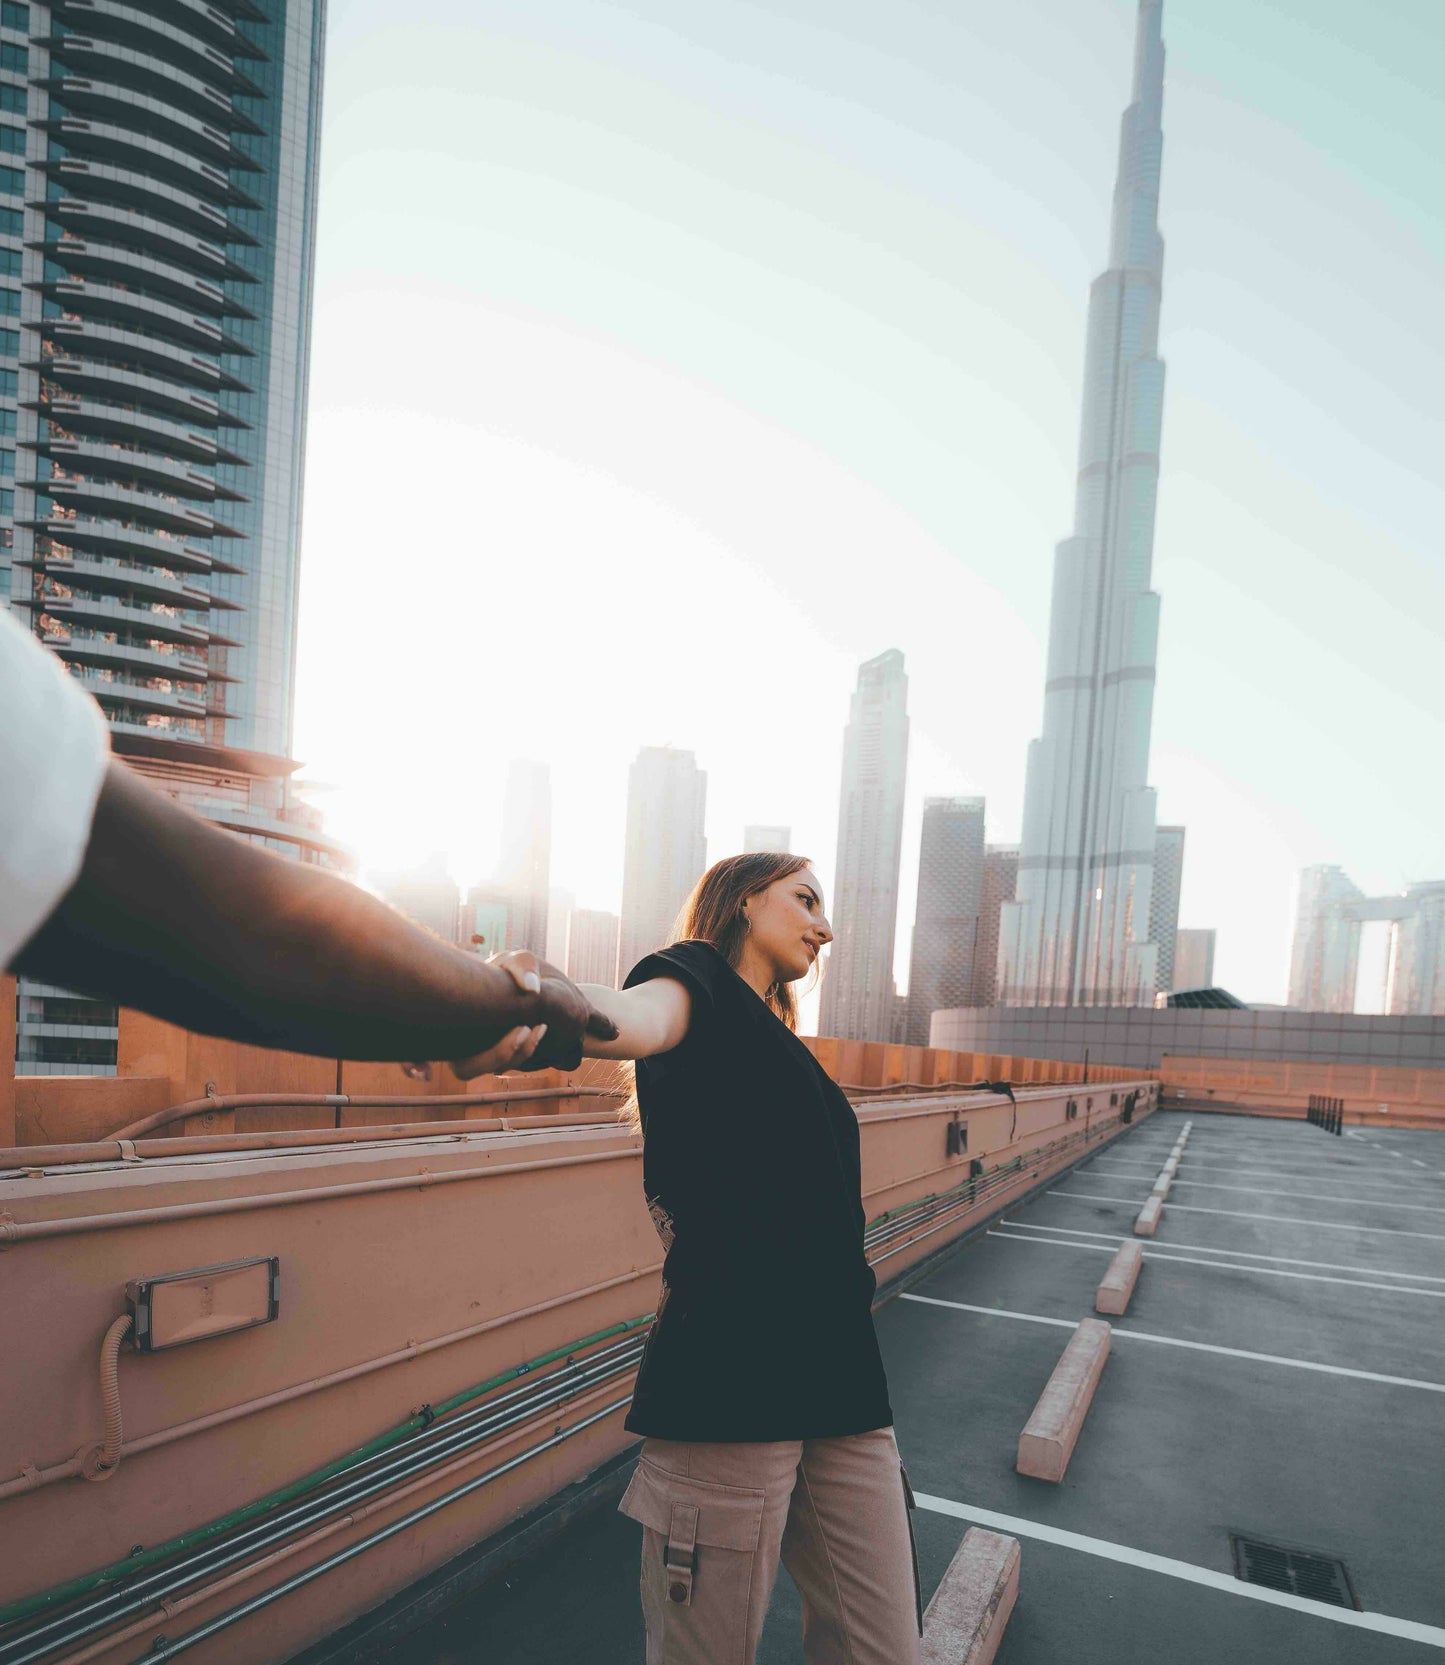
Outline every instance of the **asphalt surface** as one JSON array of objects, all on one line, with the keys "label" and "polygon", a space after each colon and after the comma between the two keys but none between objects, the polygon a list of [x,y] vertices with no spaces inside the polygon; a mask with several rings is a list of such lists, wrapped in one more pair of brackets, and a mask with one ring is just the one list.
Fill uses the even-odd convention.
[{"label": "asphalt surface", "polygon": [[[998,1665],[1216,1665],[1221,1658],[1285,1665],[1408,1665],[1445,1654],[1445,1136],[1405,1130],[1350,1129],[1341,1138],[1304,1123],[1168,1109],[1153,1115],[876,1312],[900,1447],[920,1504],[914,1516],[925,1602],[940,1582],[970,1523],[938,1508],[945,1503],[1009,1516],[1022,1553],[1019,1599],[997,1656]],[[572,1660],[605,1665],[640,1665],[645,1650],[637,1586],[641,1528],[609,1506],[579,1517],[543,1551],[437,1617],[390,1657],[416,1665]],[[1186,1120],[1193,1131],[1126,1315],[1113,1318],[1112,1351],[1063,1482],[1054,1485],[1013,1471],[1019,1433],[1078,1320],[1094,1314],[1094,1291]],[[1342,1622],[1343,1608],[1269,1605],[1235,1577],[1231,1533],[1342,1561],[1367,1629]],[[802,1662],[800,1601],[785,1570],[779,1574],[757,1665]],[[1027,1529],[1059,1529],[1078,1538],[1054,1543]],[[1400,1622],[1435,1628],[1436,1636],[1399,1634]]]}]

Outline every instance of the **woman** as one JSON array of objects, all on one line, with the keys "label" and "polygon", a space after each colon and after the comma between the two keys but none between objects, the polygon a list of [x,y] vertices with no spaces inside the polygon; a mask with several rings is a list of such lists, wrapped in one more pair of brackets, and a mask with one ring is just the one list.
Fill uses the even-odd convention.
[{"label": "woman", "polygon": [[877,1283],[864,1255],[858,1124],[852,1106],[796,1034],[795,982],[807,974],[832,936],[819,883],[804,857],[755,852],[717,862],[702,876],[679,918],[672,943],[632,967],[621,991],[583,984],[583,993],[619,1030],[616,1040],[584,1040],[589,1056],[635,1060],[635,1107],[644,1138],[644,1192],[665,1251],[661,1296],[624,1427],[646,1437],[620,1510],[644,1526],[641,1585],[649,1665],[752,1664],[781,1558],[802,1594],[805,1655],[812,1665],[907,1665],[918,1660],[922,1614],[907,1485],[869,1306]]}]

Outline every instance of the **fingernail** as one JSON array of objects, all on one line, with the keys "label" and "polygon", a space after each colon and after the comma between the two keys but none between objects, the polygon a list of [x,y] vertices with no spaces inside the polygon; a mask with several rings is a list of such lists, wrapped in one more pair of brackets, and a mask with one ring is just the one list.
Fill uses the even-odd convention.
[{"label": "fingernail", "polygon": [[532,992],[540,992],[540,976],[535,972],[529,972],[525,974],[523,981],[526,988]]},{"label": "fingernail", "polygon": [[533,1032],[534,1038],[539,1041],[545,1035],[548,1025],[544,1023],[535,1028]]}]

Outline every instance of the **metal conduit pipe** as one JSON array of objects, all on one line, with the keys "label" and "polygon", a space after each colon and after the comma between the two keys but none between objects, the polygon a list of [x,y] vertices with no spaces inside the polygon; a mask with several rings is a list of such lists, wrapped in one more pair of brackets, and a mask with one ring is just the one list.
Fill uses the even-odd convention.
[{"label": "metal conduit pipe", "polygon": [[641,1152],[641,1143],[630,1143],[627,1149],[424,1173],[185,1204],[175,1204],[124,1212],[25,1222],[18,1222],[0,1217],[0,1250],[18,1243],[161,1222],[244,1212],[355,1195],[407,1189],[426,1189],[445,1184],[558,1167],[637,1158]]},{"label": "metal conduit pipe", "polygon": [[184,1102],[155,1112],[111,1134],[112,1139],[133,1139],[193,1115],[248,1108],[454,1108],[491,1103],[540,1100],[564,1097],[627,1096],[622,1089],[578,1085],[574,1086],[503,1089],[469,1094],[443,1095],[252,1094],[216,1095]]},{"label": "metal conduit pipe", "polygon": [[[162,1603],[172,1611],[171,1594],[185,1585],[237,1562],[339,1512],[350,1504],[388,1490],[397,1480],[408,1480],[455,1453],[526,1422],[576,1396],[581,1391],[630,1370],[646,1345],[633,1338],[446,1423],[435,1424],[384,1454],[358,1464],[348,1483],[319,1498],[295,1505],[224,1542],[199,1551],[176,1564],[31,1629],[24,1635],[0,1644],[0,1659],[7,1665],[31,1665],[62,1647],[69,1647],[144,1608]],[[124,1637],[110,1635],[101,1646],[109,1648]],[[239,1576],[251,1576],[254,1566]]]},{"label": "metal conduit pipe", "polygon": [[133,1325],[131,1315],[125,1314],[116,1318],[107,1329],[100,1352],[99,1374],[104,1424],[104,1437],[100,1444],[83,1449],[74,1461],[88,1480],[102,1481],[111,1477],[120,1463],[122,1430],[118,1361],[121,1344]]},{"label": "metal conduit pipe", "polygon": [[953,1191],[931,1200],[928,1204],[909,1211],[888,1222],[886,1226],[865,1236],[865,1247],[870,1250],[895,1241],[942,1213],[952,1211],[966,1211],[988,1201],[1005,1187],[997,1184],[985,1186],[982,1181],[976,1181],[977,1191]]},{"label": "metal conduit pipe", "polygon": [[[119,1456],[132,1456],[376,1371],[573,1302],[661,1271],[661,1261],[481,1322],[300,1383],[155,1432],[120,1446]],[[82,1453],[64,1462],[37,1470],[0,1484],[0,1500],[72,1477],[80,1471]]]},{"label": "metal conduit pipe", "polygon": [[607,1405],[589,1417],[416,1510],[323,1561],[212,1620],[200,1629],[140,1655],[133,1665],[153,1665],[173,1657],[359,1555],[366,1550],[397,1535],[546,1450],[557,1445],[630,1403],[630,1396]]},{"label": "metal conduit pipe", "polygon": [[277,1150],[411,1138],[449,1138],[477,1132],[616,1126],[615,1114],[562,1116],[545,1114],[530,1116],[502,1116],[459,1121],[424,1121],[272,1132],[180,1136],[163,1139],[121,1142],[119,1137],[88,1142],[0,1148],[0,1169],[29,1170],[87,1163],[131,1161],[233,1150]]},{"label": "metal conduit pipe", "polygon": [[235,1529],[240,1524],[260,1517],[291,1500],[312,1493],[338,1475],[351,1471],[361,1462],[395,1447],[412,1433],[480,1399],[522,1375],[613,1337],[637,1333],[654,1322],[655,1313],[621,1321],[559,1346],[415,1412],[397,1426],[263,1496],[224,1515],[147,1549],[141,1548],[119,1561],[0,1606],[0,1628],[25,1619],[36,1613],[69,1601],[99,1587],[133,1580],[140,1571]]},{"label": "metal conduit pipe", "polygon": [[[142,1658],[149,1662],[173,1656],[249,1612],[263,1606],[426,1517],[491,1480],[499,1474],[629,1403],[625,1398],[500,1467],[457,1488],[328,1559],[261,1594],[188,1636],[152,1649]],[[167,1616],[187,1611],[351,1526],[489,1454],[485,1447],[386,1498],[358,1507],[342,1518],[216,1582],[166,1604]],[[66,1665],[78,1665],[153,1627],[159,1616],[152,1615],[67,1657]]]}]

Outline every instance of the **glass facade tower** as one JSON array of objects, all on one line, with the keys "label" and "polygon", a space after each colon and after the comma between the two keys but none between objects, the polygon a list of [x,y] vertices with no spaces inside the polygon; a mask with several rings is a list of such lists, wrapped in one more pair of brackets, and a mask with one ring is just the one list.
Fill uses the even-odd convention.
[{"label": "glass facade tower", "polygon": [[[0,364],[2,593],[103,706],[116,752],[206,817],[295,858],[333,865],[344,859],[289,787],[301,499],[325,0],[58,0],[52,5],[5,2],[0,17]],[[35,1015],[25,1004],[46,997],[22,987],[22,1021]]]},{"label": "glass facade tower", "polygon": [[1029,748],[1016,899],[1001,910],[997,995],[1003,1005],[1120,1006],[1153,1004],[1158,956],[1149,932],[1155,845],[1155,795],[1147,780],[1160,601],[1150,586],[1164,375],[1156,350],[1164,250],[1157,223],[1162,143],[1161,118],[1164,62],[1160,0],[1141,0],[1138,13],[1132,101],[1123,117],[1108,267],[1094,282],[1090,296],[1074,533],[1056,548],[1042,734]]}]

